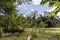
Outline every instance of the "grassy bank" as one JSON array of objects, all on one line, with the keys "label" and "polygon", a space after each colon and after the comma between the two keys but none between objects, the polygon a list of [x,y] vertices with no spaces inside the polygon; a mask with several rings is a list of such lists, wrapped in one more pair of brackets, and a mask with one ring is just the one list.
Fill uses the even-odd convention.
[{"label": "grassy bank", "polygon": [[24,32],[20,34],[18,35],[20,36],[16,35],[8,37],[4,37],[0,38],[0,40],[27,40],[27,37],[30,31],[31,35],[33,35],[32,38],[32,40],[60,40],[60,28],[32,28],[34,29],[30,28],[26,28]]}]

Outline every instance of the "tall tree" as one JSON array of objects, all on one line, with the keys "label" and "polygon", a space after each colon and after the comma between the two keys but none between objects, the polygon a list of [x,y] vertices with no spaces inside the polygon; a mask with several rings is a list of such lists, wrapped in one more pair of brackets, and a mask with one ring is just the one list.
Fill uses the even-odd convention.
[{"label": "tall tree", "polygon": [[11,15],[16,13],[15,4],[14,6],[15,0],[0,0],[0,12],[4,15]]},{"label": "tall tree", "polygon": [[[20,20],[18,14],[17,15],[17,10],[15,9],[16,7],[14,3],[17,1],[15,0],[0,0],[0,27],[3,27],[5,31],[13,30],[14,32],[15,29],[18,30],[20,25],[20,21],[18,20]],[[21,16],[20,17],[21,19]]]}]

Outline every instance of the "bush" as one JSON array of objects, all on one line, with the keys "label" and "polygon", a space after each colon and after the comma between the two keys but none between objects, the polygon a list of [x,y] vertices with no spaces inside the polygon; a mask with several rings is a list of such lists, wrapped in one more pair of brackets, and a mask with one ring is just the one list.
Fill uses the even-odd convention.
[{"label": "bush", "polygon": [[2,36],[3,30],[0,26],[0,39]]}]

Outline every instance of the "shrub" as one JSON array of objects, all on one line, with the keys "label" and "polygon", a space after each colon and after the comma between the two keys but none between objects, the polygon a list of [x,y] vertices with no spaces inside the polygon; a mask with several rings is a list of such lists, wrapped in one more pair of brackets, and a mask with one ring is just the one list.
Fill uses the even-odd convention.
[{"label": "shrub", "polygon": [[3,30],[0,26],[0,37],[2,37]]}]

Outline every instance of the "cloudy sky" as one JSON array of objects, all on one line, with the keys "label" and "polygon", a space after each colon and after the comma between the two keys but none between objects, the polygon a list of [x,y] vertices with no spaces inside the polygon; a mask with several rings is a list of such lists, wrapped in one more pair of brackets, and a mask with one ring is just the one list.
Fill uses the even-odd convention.
[{"label": "cloudy sky", "polygon": [[[49,12],[53,11],[56,7],[52,7],[54,6],[50,7],[47,5],[50,3],[47,2],[44,6],[40,5],[41,0],[31,0],[33,1],[28,3],[30,4],[21,5],[17,6],[17,8],[15,9],[19,10],[19,13],[23,13],[28,14],[32,12],[32,11],[36,11],[40,14],[42,14],[44,10],[45,11],[49,11]],[[59,12],[59,14],[60,14],[60,13]]]}]

